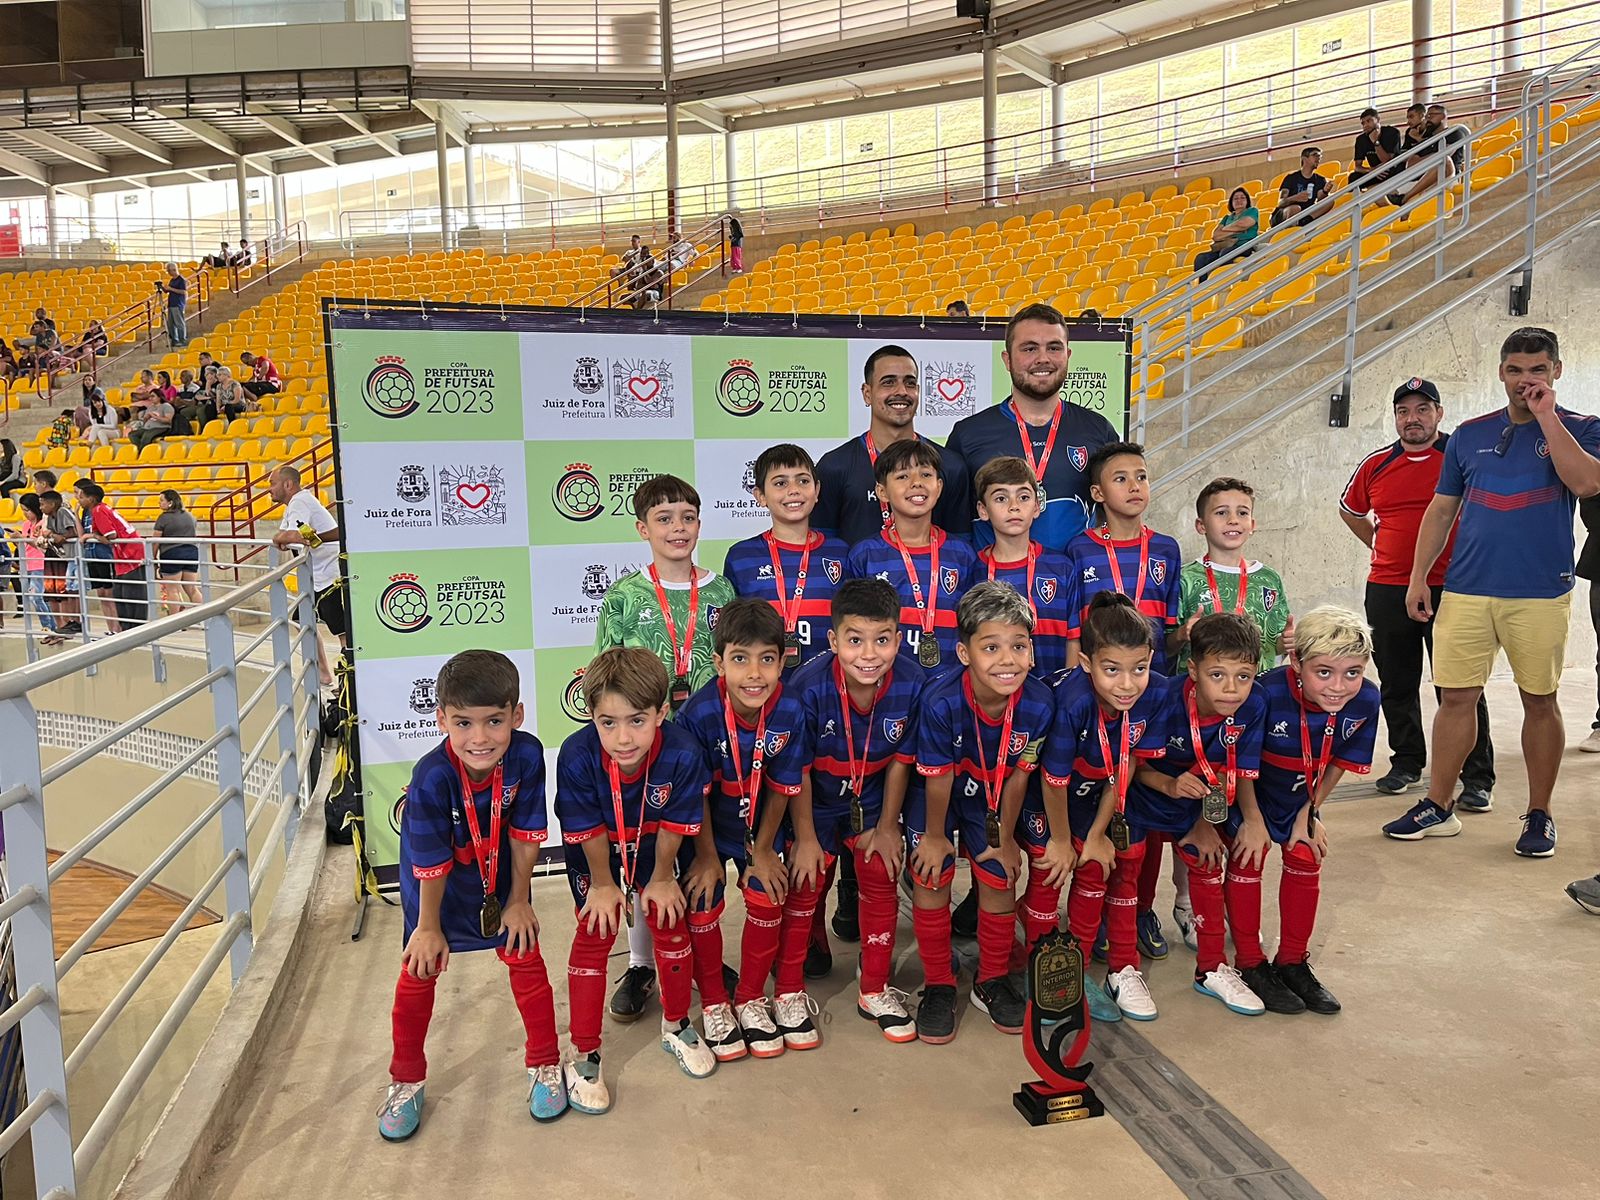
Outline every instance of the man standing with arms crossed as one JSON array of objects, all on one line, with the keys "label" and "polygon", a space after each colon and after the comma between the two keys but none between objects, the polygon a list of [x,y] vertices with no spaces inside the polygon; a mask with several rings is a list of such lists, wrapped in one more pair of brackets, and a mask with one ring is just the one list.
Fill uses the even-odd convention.
[{"label": "man standing with arms crossed", "polygon": [[[1443,412],[1437,386],[1415,376],[1395,389],[1393,403],[1397,441],[1369,454],[1357,467],[1340,501],[1340,518],[1372,552],[1365,598],[1365,615],[1372,628],[1374,652],[1391,755],[1391,770],[1374,784],[1382,793],[1401,794],[1419,780],[1428,757],[1419,700],[1424,652],[1433,660],[1433,621],[1417,622],[1408,615],[1406,599],[1421,520],[1435,493],[1449,436],[1438,431]],[[1456,803],[1466,812],[1490,811],[1495,777],[1487,709],[1481,693],[1477,705],[1477,740],[1461,771],[1463,789]],[[1431,603],[1437,609],[1454,539],[1454,530],[1427,578]]]},{"label": "man standing with arms crossed", "polygon": [[1428,796],[1383,829],[1388,836],[1406,841],[1460,833],[1450,796],[1477,736],[1476,706],[1498,650],[1504,647],[1525,709],[1521,741],[1528,776],[1529,804],[1514,852],[1528,858],[1554,855],[1558,836],[1549,809],[1565,741],[1557,694],[1569,625],[1574,569],[1573,517],[1577,498],[1600,494],[1600,418],[1559,408],[1554,385],[1561,375],[1558,341],[1553,331],[1525,326],[1512,332],[1502,345],[1499,373],[1508,401],[1505,409],[1462,423],[1448,442],[1436,495],[1423,517],[1406,597],[1407,612],[1421,623],[1435,614],[1427,579],[1459,514],[1460,528],[1438,609],[1435,681],[1443,693],[1434,726],[1434,765]]}]

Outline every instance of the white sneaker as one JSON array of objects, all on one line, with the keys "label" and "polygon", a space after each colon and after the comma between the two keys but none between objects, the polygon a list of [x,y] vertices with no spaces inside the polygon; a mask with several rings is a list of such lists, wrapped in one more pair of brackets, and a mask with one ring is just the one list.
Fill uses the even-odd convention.
[{"label": "white sneaker", "polygon": [[724,1003],[704,1007],[702,1015],[704,1039],[719,1062],[733,1061],[746,1056],[747,1049],[742,1032],[730,1004]]},{"label": "white sneaker", "polygon": [[1265,1011],[1264,1003],[1244,981],[1239,971],[1230,965],[1223,964],[1194,981],[1193,987],[1198,992],[1218,999],[1231,1011],[1247,1016],[1260,1015]]},{"label": "white sneaker", "polygon": [[680,1023],[674,1024],[664,1019],[662,1024],[661,1047],[675,1057],[683,1071],[693,1078],[706,1078],[715,1071],[717,1060],[711,1050],[699,1036],[691,1022],[686,1018]]},{"label": "white sneaker", "polygon": [[1173,920],[1179,929],[1184,945],[1192,951],[1198,951],[1198,941],[1192,907],[1186,904],[1175,904],[1172,911]]},{"label": "white sneaker", "polygon": [[775,1000],[775,1014],[776,1026],[787,1048],[797,1050],[808,1050],[820,1046],[820,1034],[811,1018],[819,1011],[817,1003],[804,991],[777,996]]},{"label": "white sneaker", "polygon": [[905,1006],[908,994],[893,987],[887,987],[881,992],[869,995],[863,994],[858,996],[858,1014],[863,1018],[876,1021],[884,1037],[895,1044],[916,1041],[917,1035],[914,1020],[909,1014]]},{"label": "white sneaker", "polygon": [[741,1028],[749,1054],[758,1058],[773,1058],[785,1052],[785,1042],[773,1020],[772,1003],[767,997],[763,996],[739,1005],[736,1010],[736,1020]]},{"label": "white sneaker", "polygon": [[1106,983],[1107,990],[1122,1014],[1130,1019],[1145,1021],[1154,1020],[1158,1013],[1144,978],[1137,968],[1130,965],[1113,974],[1107,976]]},{"label": "white sneaker", "polygon": [[564,1076],[570,1107],[580,1112],[598,1115],[608,1111],[611,1103],[609,1092],[603,1078],[599,1052],[579,1054],[574,1048],[564,1064]]},{"label": "white sneaker", "polygon": [[1587,753],[1600,753],[1600,727],[1591,730],[1587,737],[1577,747],[1579,751]]}]

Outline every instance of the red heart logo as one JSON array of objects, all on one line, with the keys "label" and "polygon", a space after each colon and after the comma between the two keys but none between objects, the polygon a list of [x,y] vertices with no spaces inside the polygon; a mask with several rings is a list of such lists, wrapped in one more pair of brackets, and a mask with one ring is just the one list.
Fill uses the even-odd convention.
[{"label": "red heart logo", "polygon": [[952,402],[959,398],[965,391],[965,381],[961,379],[940,378],[937,382],[937,388],[942,398],[947,402]]},{"label": "red heart logo", "polygon": [[455,490],[456,497],[463,505],[470,509],[475,510],[483,506],[491,496],[492,491],[488,484],[459,484]]},{"label": "red heart logo", "polygon": [[641,403],[650,403],[659,393],[661,388],[660,379],[654,376],[646,377],[636,377],[629,378],[628,387],[633,396]]}]

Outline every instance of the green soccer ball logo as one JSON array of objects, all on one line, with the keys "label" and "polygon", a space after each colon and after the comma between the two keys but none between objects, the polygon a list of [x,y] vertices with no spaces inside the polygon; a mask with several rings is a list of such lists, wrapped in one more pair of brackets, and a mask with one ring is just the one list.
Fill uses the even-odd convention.
[{"label": "green soccer ball logo", "polygon": [[386,355],[377,358],[377,364],[367,377],[363,386],[363,396],[370,410],[379,416],[388,419],[402,418],[416,411],[419,405],[416,399],[414,381],[411,374],[403,365],[404,361],[400,356]]},{"label": "green soccer ball logo", "polygon": [[733,416],[746,417],[753,415],[763,407],[760,379],[754,370],[752,360],[736,359],[730,361],[728,368],[720,379],[717,391],[718,401],[723,410]]}]

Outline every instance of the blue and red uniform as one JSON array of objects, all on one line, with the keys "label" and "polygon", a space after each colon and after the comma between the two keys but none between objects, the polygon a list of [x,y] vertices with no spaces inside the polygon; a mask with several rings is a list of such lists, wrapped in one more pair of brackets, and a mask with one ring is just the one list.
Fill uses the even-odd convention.
[{"label": "blue and red uniform", "polygon": [[[1303,842],[1291,844],[1296,819],[1329,766],[1364,775],[1371,769],[1381,697],[1376,683],[1364,679],[1358,692],[1338,713],[1325,713],[1304,698],[1298,675],[1287,664],[1261,676],[1255,686],[1267,703],[1260,775],[1254,790],[1270,841],[1280,846],[1284,861],[1280,892],[1280,946],[1274,961],[1283,965],[1306,960],[1320,894],[1320,863],[1312,849]],[[1236,965],[1242,969],[1259,964],[1265,958],[1260,944],[1261,868],[1233,859],[1228,868],[1225,892],[1228,925],[1235,941]],[[1238,835],[1243,813],[1230,814],[1229,837]]]},{"label": "blue and red uniform", "polygon": [[[502,911],[509,902],[513,874],[511,842],[537,845],[547,838],[544,748],[532,734],[514,730],[507,751],[488,779],[472,780],[445,740],[417,762],[405,794],[400,831],[400,888],[405,940],[409,942],[419,923],[422,880],[445,879],[439,914],[440,927],[451,954],[493,948],[509,968],[512,992],[526,1029],[525,1060],[528,1067],[557,1063],[559,1055],[552,991],[538,944],[515,957],[506,955],[506,930],[484,937],[479,920],[486,901],[484,864],[491,856],[492,892]],[[392,1078],[399,1082],[421,1082],[427,1076],[424,1041],[433,1011],[437,975],[419,980],[402,967],[394,998]]]},{"label": "blue and red uniform", "polygon": [[768,600],[784,619],[786,629],[798,643],[798,662],[785,662],[785,675],[827,650],[833,594],[846,575],[849,546],[842,540],[813,531],[804,545],[780,541],[770,531],[736,543],[727,552],[722,574],[732,584],[737,595]]},{"label": "blue and red uniform", "polygon": [[[608,840],[610,878],[625,891],[641,892],[653,879],[658,832],[670,832],[692,839],[701,829],[710,779],[702,749],[690,734],[669,722],[660,726],[643,763],[630,775],[624,774],[603,748],[592,722],[568,737],[558,752],[556,810],[562,829],[569,887],[581,912],[592,883],[583,843],[599,837]],[[569,959],[569,1000],[573,1045],[584,1054],[599,1049],[607,958],[615,936],[594,933],[580,915]],[[651,929],[664,1015],[673,1022],[688,1017],[692,952],[684,922],[669,930],[660,925],[656,910],[639,913]]]},{"label": "blue and red uniform", "polygon": [[1154,637],[1153,671],[1166,671],[1165,635],[1179,623],[1181,601],[1180,578],[1182,559],[1177,542],[1172,537],[1144,528],[1137,539],[1113,540],[1104,526],[1079,533],[1066,548],[1077,580],[1078,609],[1069,631],[1070,638],[1078,639],[1094,597],[1104,591],[1117,591],[1129,597],[1152,625]]},{"label": "blue and red uniform", "polygon": [[1038,542],[1031,542],[1029,556],[1014,562],[995,562],[993,545],[979,552],[980,578],[1009,583],[1029,602],[1035,616],[1035,625],[1032,636],[1035,662],[1034,672],[1045,680],[1065,668],[1069,635],[1081,607],[1078,600],[1077,573],[1063,553],[1042,549]]},{"label": "blue and red uniform", "polygon": [[893,584],[902,601],[900,624],[904,642],[921,663],[927,664],[920,647],[925,628],[930,626],[940,652],[938,664],[927,667],[936,678],[960,667],[955,648],[958,642],[957,607],[969,588],[982,578],[974,549],[967,543],[947,536],[943,530],[933,526],[929,546],[904,547],[888,532],[853,545],[850,551],[847,574],[854,578],[881,578]]}]

